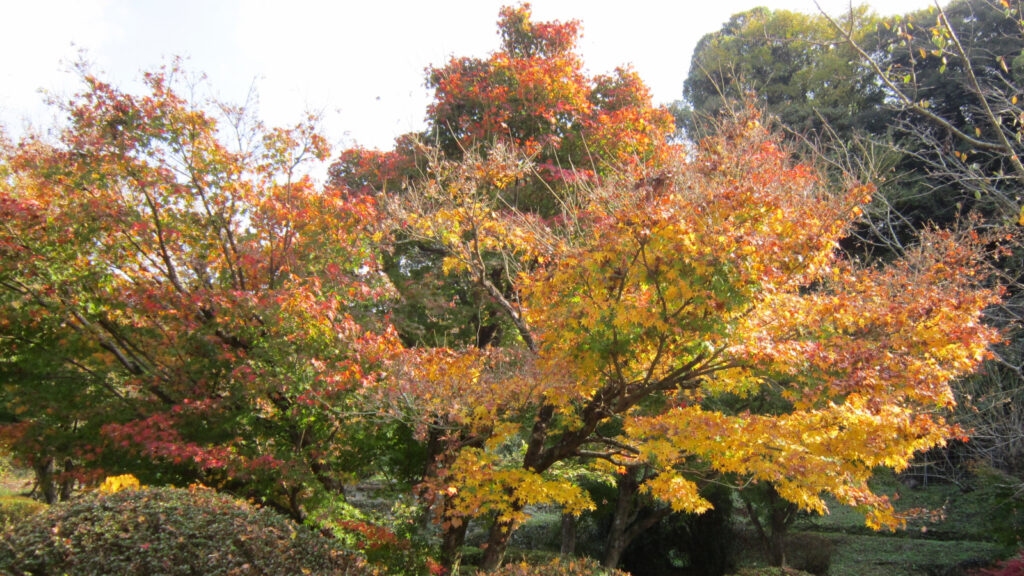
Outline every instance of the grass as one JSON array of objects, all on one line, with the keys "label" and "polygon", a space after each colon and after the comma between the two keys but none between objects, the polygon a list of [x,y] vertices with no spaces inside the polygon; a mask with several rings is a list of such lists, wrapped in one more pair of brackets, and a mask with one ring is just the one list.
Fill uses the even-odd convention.
[{"label": "grass", "polygon": [[9,468],[0,474],[0,497],[7,496],[15,496],[27,494],[31,489],[33,481],[33,473],[28,469]]},{"label": "grass", "polygon": [[829,536],[834,545],[831,565],[828,574],[832,576],[916,576],[948,573],[951,567],[959,565],[965,567],[978,567],[986,565],[991,560],[1002,557],[1006,551],[1002,546],[987,542],[947,540],[942,541],[881,535],[843,534],[833,534]]},{"label": "grass", "polygon": [[1011,554],[1013,550],[996,542],[994,520],[999,514],[1000,500],[994,487],[983,482],[968,490],[949,484],[933,484],[927,487],[911,488],[901,483],[890,473],[882,472],[873,484],[875,490],[890,496],[897,511],[909,516],[906,529],[893,532],[875,532],[865,527],[863,515],[858,511],[832,502],[827,516],[803,516],[794,526],[792,535],[798,539],[800,534],[812,534],[828,539],[833,545],[829,576],[929,576],[939,574],[963,574],[967,570],[983,566]]},{"label": "grass", "polygon": [[[884,474],[872,485],[877,492],[889,495],[897,511],[908,516],[906,529],[895,533],[900,537],[933,540],[951,540],[990,541],[994,540],[992,520],[1000,511],[1000,500],[992,486],[981,484],[968,491],[951,484],[933,484],[925,488],[908,488],[893,478],[891,474]],[[869,535],[875,533],[864,525],[864,515],[851,508],[833,502],[829,502],[830,514],[823,516],[804,515],[796,524],[796,529],[820,532],[839,532]]]}]

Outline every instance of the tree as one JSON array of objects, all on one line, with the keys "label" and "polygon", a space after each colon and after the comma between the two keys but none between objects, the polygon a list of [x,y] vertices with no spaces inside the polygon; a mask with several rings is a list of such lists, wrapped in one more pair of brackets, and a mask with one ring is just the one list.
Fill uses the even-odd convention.
[{"label": "tree", "polygon": [[[339,469],[351,392],[374,381],[395,337],[376,316],[377,302],[387,294],[371,251],[374,199],[323,193],[301,172],[308,160],[327,157],[327,146],[310,121],[289,129],[268,129],[253,121],[245,110],[188,100],[178,90],[186,80],[176,67],[145,76],[147,91],[139,96],[122,92],[83,71],[84,90],[63,106],[69,122],[53,143],[36,136],[4,149],[0,241],[0,359],[5,411],[12,421],[3,428],[24,461],[70,459],[84,480],[108,470],[127,469],[165,481],[194,479],[254,496],[301,518],[304,500],[314,491],[337,493],[342,477]],[[225,143],[228,135],[242,147],[233,149]]]},{"label": "tree", "polygon": [[[926,221],[953,222],[969,209],[985,215],[981,225],[1014,234],[1021,221],[1020,187],[1024,180],[1021,162],[1021,105],[1017,100],[1022,78],[1020,55],[1024,45],[1020,7],[1014,3],[963,0],[883,21],[876,31],[877,39],[865,45],[843,24],[832,19],[833,29],[853,48],[864,65],[872,68],[886,94],[886,101],[897,113],[900,140],[893,145],[906,155],[922,181],[914,195],[929,202],[912,201],[902,220],[917,226]],[[1020,390],[1020,358],[1015,344],[999,347],[997,361],[988,364],[984,375],[964,383],[958,391],[968,408],[959,412],[958,419],[976,433],[966,448],[972,459],[990,462],[1007,472],[1020,467],[1020,442],[1007,441],[1006,430],[1015,430],[1015,417],[1001,408]],[[1015,256],[1001,260],[1001,273],[1012,295],[1002,306],[989,312],[994,321],[1008,328],[1009,342],[1016,342],[1021,313],[1019,303],[1019,238],[1013,242]]]},{"label": "tree", "polygon": [[[467,193],[466,203],[453,209],[474,210],[493,205],[501,211],[510,206],[539,218],[559,218],[562,200],[583,182],[592,184],[613,173],[639,173],[664,161],[672,149],[667,143],[674,126],[667,110],[652,105],[649,91],[633,70],[621,69],[597,77],[586,74],[576,47],[580,31],[579,22],[535,22],[528,4],[501,10],[498,23],[501,48],[486,58],[455,58],[428,71],[428,84],[434,91],[434,100],[427,112],[428,128],[424,134],[401,137],[392,151],[345,150],[331,168],[332,185],[353,194],[377,194],[390,208],[393,235],[383,258],[386,272],[400,295],[392,318],[409,350],[405,361],[393,371],[401,377],[373,402],[416,429],[429,454],[422,495],[440,510],[445,530],[443,557],[453,561],[466,524],[445,495],[456,454],[479,449],[497,432],[476,422],[523,417],[523,406],[533,402],[509,377],[480,377],[498,364],[515,376],[521,368],[522,331],[516,328],[517,319],[507,313],[518,266],[530,263],[504,258],[499,251],[487,251],[485,268],[471,273],[455,265],[449,247],[414,229],[407,217],[437,208],[450,187],[474,186],[483,178],[489,186],[478,195]],[[494,395],[483,401],[488,418],[480,420],[476,393],[464,392],[476,386]]]},{"label": "tree", "polygon": [[[751,97],[765,112],[778,117],[784,127],[813,140],[824,137],[830,129],[841,139],[849,139],[856,130],[883,131],[889,119],[881,106],[884,96],[870,69],[862,64],[852,48],[838,38],[824,16],[761,8],[732,15],[720,30],[701,37],[694,51],[681,102],[675,107],[682,128],[695,138],[724,110],[740,111]],[[877,19],[861,6],[841,19],[852,36],[862,42],[873,31]]]},{"label": "tree", "polygon": [[[822,491],[866,511],[869,525],[880,527],[900,524],[885,498],[872,493],[866,483],[874,466],[905,467],[912,455],[959,432],[940,415],[954,403],[949,383],[981,363],[998,334],[980,323],[981,312],[998,300],[997,291],[984,286],[984,238],[932,230],[904,258],[885,266],[867,266],[843,258],[837,249],[870,197],[870,186],[856,186],[842,194],[830,193],[806,166],[793,165],[753,115],[701,144],[691,160],[680,160],[655,177],[621,180],[579,189],[561,199],[566,212],[547,220],[514,209],[500,201],[500,164],[471,157],[459,164],[458,179],[437,170],[412,187],[420,193],[405,197],[405,231],[444,247],[446,270],[465,274],[488,292],[517,329],[535,376],[512,381],[533,399],[531,420],[519,436],[504,435],[456,458],[455,507],[469,514],[487,511],[495,518],[482,565],[495,568],[526,505],[546,498],[579,509],[579,496],[558,486],[558,465],[578,458],[614,468],[644,461],[658,471],[643,488],[678,511],[699,512],[708,508],[692,475],[703,470],[773,483],[780,496],[806,510],[825,511]],[[790,406],[783,414],[729,414],[703,407],[702,400],[722,394],[749,394],[763,387],[773,388]],[[488,260],[496,254],[509,264],[510,292],[490,285]],[[514,461],[497,458],[504,446],[513,448]]]},{"label": "tree", "polygon": [[453,58],[444,66],[428,70],[428,85],[435,90],[434,101],[427,110],[429,128],[425,141],[435,143],[447,158],[460,158],[466,150],[499,142],[511,145],[533,159],[540,178],[548,182],[594,178],[598,175],[633,170],[657,161],[664,150],[664,141],[673,128],[668,110],[651,106],[649,91],[633,70],[619,68],[611,74],[588,77],[576,48],[580,32],[579,22],[534,22],[527,3],[501,9],[498,25],[502,48],[487,59]]},{"label": "tree", "polygon": [[862,64],[872,70],[885,94],[887,104],[895,111],[894,120],[903,139],[894,143],[905,152],[912,167],[928,174],[926,183],[930,195],[942,199],[932,212],[916,219],[918,223],[931,219],[948,222],[957,217],[954,205],[975,209],[999,220],[1019,219],[1018,205],[1006,189],[1018,187],[1024,174],[1024,166],[1017,161],[1019,124],[1015,93],[1019,75],[1012,66],[1022,47],[1020,22],[1010,5],[980,1],[957,1],[944,10],[937,6],[880,23],[869,39],[851,32],[849,25],[824,16]]}]

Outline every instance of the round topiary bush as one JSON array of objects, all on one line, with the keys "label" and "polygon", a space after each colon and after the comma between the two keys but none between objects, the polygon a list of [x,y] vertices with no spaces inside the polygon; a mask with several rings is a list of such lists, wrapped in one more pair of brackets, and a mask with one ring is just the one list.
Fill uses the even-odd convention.
[{"label": "round topiary bush", "polygon": [[205,489],[149,488],[123,491],[112,494],[93,493],[75,501],[51,507],[47,512],[28,518],[6,535],[0,546],[0,573],[40,576],[120,574],[224,576],[306,574],[369,574],[358,556],[338,548],[335,542],[311,531],[270,510],[256,508],[242,501]]}]

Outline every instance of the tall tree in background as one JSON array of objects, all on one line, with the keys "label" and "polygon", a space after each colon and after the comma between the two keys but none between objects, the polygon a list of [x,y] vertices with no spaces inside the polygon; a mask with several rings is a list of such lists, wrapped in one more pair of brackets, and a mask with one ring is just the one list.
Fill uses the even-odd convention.
[{"label": "tall tree in background", "polygon": [[[733,15],[719,30],[701,37],[694,51],[683,92],[683,101],[676,105],[676,113],[684,130],[695,138],[699,137],[702,125],[714,120],[724,111],[740,111],[752,99],[768,113],[777,117],[786,128],[809,137],[821,136],[823,130],[831,130],[846,138],[857,130],[884,131],[887,119],[881,106],[885,94],[874,80],[873,71],[858,59],[854,50],[840,40],[825,17],[783,10],[755,9]],[[861,41],[874,30],[876,19],[861,6],[840,19],[854,37]]]},{"label": "tall tree in background", "polygon": [[[723,106],[722,97],[738,99],[748,88],[796,134],[806,129],[800,118],[812,114],[827,122],[833,138],[810,139],[818,158],[884,183],[858,236],[860,243],[848,245],[867,256],[889,258],[902,252],[929,224],[962,225],[964,214],[974,211],[984,216],[974,224],[1012,234],[1021,221],[1020,185],[1021,83],[1021,53],[1024,48],[1019,7],[1012,2],[962,1],[884,20],[856,9],[841,16],[789,16],[780,12],[759,11],[737,15],[721,30],[702,39],[683,94],[697,115],[710,104],[712,110]],[[1015,414],[1004,407],[1020,398],[1020,354],[1015,335],[1021,317],[1014,287],[1004,305],[988,312],[998,324],[1010,327],[1010,340],[981,376],[960,384],[961,398],[975,406],[960,411],[957,417],[974,432],[975,439],[967,445],[968,458],[991,463],[1002,470],[1019,474],[1024,446]],[[843,116],[798,95],[819,94],[823,88],[799,84],[799,70],[779,70],[788,61],[816,62],[832,54],[839,55],[866,81],[845,86],[858,89],[843,101],[867,105],[860,117],[884,119],[886,123],[857,123],[852,131]],[[1012,286],[1019,284],[1019,255],[1001,260],[1003,281]],[[804,22],[817,22],[813,42],[803,42]],[[768,48],[783,64],[766,58]],[[793,104],[804,112],[794,117]]]},{"label": "tall tree in background", "polygon": [[[486,58],[453,58],[443,66],[429,68],[427,84],[434,90],[434,99],[427,111],[427,130],[422,134],[401,136],[393,150],[381,152],[355,148],[344,151],[330,169],[332,185],[355,193],[398,192],[404,181],[421,176],[434,154],[445,160],[458,160],[471,151],[486,158],[493,147],[501,146],[530,161],[531,170],[518,172],[516,185],[503,188],[502,200],[524,211],[552,215],[559,211],[549,190],[581,181],[593,183],[605,174],[637,173],[664,160],[671,148],[665,145],[674,128],[668,109],[652,106],[649,90],[633,71],[623,67],[607,75],[587,76],[577,48],[581,28],[578,22],[537,22],[532,19],[529,4],[501,9],[498,24],[501,48]],[[389,256],[388,272],[404,299],[394,316],[399,330],[408,344],[432,345],[476,339],[479,348],[498,343],[507,334],[487,296],[453,278],[438,278],[440,256],[427,244],[398,241]],[[500,270],[492,280],[501,286]]]}]

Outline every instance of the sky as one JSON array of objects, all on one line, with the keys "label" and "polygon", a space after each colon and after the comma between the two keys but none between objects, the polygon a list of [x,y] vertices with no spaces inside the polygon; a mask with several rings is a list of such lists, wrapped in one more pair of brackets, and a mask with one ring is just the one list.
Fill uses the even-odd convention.
[{"label": "sky", "polygon": [[[253,87],[258,95],[258,114],[269,125],[287,126],[298,122],[306,112],[322,113],[325,132],[334,146],[388,148],[396,135],[421,129],[430,94],[423,85],[425,68],[442,64],[454,55],[484,57],[498,48],[496,23],[499,7],[514,0],[96,0],[0,0],[0,121],[15,138],[29,126],[48,126],[54,114],[41,90],[58,97],[73,93],[79,85],[70,65],[83,56],[101,77],[126,90],[137,85],[143,71],[154,69],[175,56],[183,58],[186,70],[206,74],[210,92],[231,103],[243,103]],[[808,12],[818,10],[812,0],[533,0],[534,20],[580,20],[584,29],[580,49],[589,73],[606,73],[621,65],[632,65],[651,88],[655,103],[666,104],[680,98],[693,50],[701,36],[717,30],[731,15],[759,5]],[[929,0],[874,0],[869,3],[879,15],[901,14],[929,6]],[[847,0],[819,0],[821,7],[833,16],[849,8]]]}]

